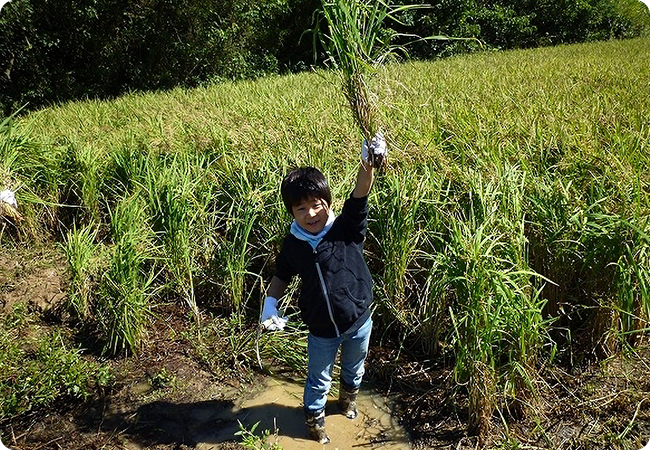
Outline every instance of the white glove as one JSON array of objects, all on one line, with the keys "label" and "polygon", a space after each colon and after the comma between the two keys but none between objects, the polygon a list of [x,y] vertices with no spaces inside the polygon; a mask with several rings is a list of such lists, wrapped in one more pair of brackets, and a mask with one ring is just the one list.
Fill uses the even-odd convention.
[{"label": "white glove", "polygon": [[[373,161],[377,156],[380,160],[384,158],[387,152],[387,146],[385,138],[381,132],[377,132],[370,142],[370,146],[364,138],[362,143],[361,150],[361,157],[365,163],[372,164]],[[371,151],[374,157],[370,158],[370,153]]]},{"label": "white glove", "polygon": [[278,300],[273,297],[267,296],[264,301],[261,318],[261,323],[266,330],[274,331],[283,330],[288,320],[288,317],[279,317],[279,313],[277,307]]},{"label": "white glove", "polygon": [[16,201],[14,192],[10,190],[4,190],[0,192],[0,203],[5,203],[14,208],[17,208],[17,203]]}]

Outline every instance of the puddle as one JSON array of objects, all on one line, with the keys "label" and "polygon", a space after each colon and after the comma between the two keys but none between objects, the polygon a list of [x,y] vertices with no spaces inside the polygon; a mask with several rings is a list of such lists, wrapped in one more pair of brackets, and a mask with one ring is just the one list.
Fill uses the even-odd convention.
[{"label": "puddle", "polygon": [[329,450],[346,449],[364,449],[407,450],[411,448],[406,433],[391,416],[389,405],[383,397],[376,392],[362,388],[359,394],[357,405],[359,415],[352,421],[339,413],[336,404],[336,399],[330,395],[326,409],[326,429],[332,443],[323,446],[308,438],[301,404],[303,387],[296,383],[270,378],[266,388],[253,398],[244,401],[227,414],[223,414],[218,418],[213,418],[211,431],[202,426],[203,434],[193,436],[198,450],[209,450],[217,447],[213,444],[240,439],[234,434],[239,430],[238,419],[249,431],[256,422],[260,422],[255,432],[258,436],[265,430],[270,430],[272,434],[270,438],[272,443],[275,439],[272,432],[277,429],[277,443],[286,450],[297,449],[325,449]]}]

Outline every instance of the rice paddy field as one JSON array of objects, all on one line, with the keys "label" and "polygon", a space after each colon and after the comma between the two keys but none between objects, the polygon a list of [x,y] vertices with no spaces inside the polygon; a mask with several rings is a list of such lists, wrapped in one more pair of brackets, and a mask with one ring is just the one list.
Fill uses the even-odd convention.
[{"label": "rice paddy field", "polygon": [[[650,39],[636,39],[504,52],[489,52],[429,62],[412,62],[383,66],[369,80],[389,147],[389,157],[370,194],[370,225],[364,252],[375,281],[375,327],[367,379],[395,398],[395,413],[410,432],[413,448],[458,448],[639,449],[650,440],[650,387],[648,337],[650,314],[650,120]],[[15,190],[18,207],[0,209],[2,254],[0,268],[0,440],[14,448],[122,448],[119,439],[125,432],[55,429],[82,442],[76,447],[66,437],[39,432],[50,417],[78,417],[106,406],[139,373],[153,389],[145,401],[196,399],[197,391],[182,384],[185,363],[206,375],[201,397],[226,396],[215,385],[243,389],[274,367],[304,377],[306,335],[289,295],[281,302],[292,318],[287,332],[256,334],[259,307],[290,221],[279,196],[279,183],[290,167],[316,165],[330,179],[336,212],[353,188],[361,139],[335,73],[318,71],[186,90],[132,94],[109,101],[78,101],[3,120],[0,126],[0,190]],[[182,442],[149,442],[144,448],[193,448]],[[170,354],[189,358],[183,365]],[[264,364],[258,367],[256,347]]]}]

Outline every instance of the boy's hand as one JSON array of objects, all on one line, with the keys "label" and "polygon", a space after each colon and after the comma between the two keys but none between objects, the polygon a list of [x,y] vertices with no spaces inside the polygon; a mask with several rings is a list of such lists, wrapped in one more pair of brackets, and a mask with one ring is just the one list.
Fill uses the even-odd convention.
[{"label": "boy's hand", "polygon": [[365,139],[363,140],[361,150],[361,157],[364,162],[376,168],[381,168],[382,164],[387,152],[386,140],[381,132],[377,132],[371,140],[369,146]]},{"label": "boy's hand", "polygon": [[283,330],[288,320],[286,317],[279,317],[279,313],[277,307],[277,299],[273,297],[267,296],[264,301],[261,318],[261,323],[266,330],[274,331]]}]

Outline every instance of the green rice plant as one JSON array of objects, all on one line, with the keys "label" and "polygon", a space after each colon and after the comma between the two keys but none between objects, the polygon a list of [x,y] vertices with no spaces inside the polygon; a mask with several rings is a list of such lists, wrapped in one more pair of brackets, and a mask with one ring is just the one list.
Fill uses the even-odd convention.
[{"label": "green rice plant", "polygon": [[186,153],[176,153],[163,158],[150,158],[144,174],[144,182],[153,230],[161,243],[165,266],[171,278],[170,282],[177,287],[197,322],[200,317],[195,295],[194,276],[198,269],[196,260],[199,249],[198,243],[202,241],[200,233],[203,229],[199,224],[199,219],[205,212],[210,196],[197,197],[196,193],[206,185],[205,171],[201,169],[206,165],[203,156]]},{"label": "green rice plant", "polygon": [[538,275],[526,266],[523,208],[517,208],[523,193],[523,175],[515,168],[507,168],[497,180],[485,182],[479,174],[471,175],[469,181],[472,189],[465,205],[450,217],[449,244],[445,251],[448,256],[447,281],[454,291],[455,302],[449,307],[453,329],[451,341],[455,349],[455,375],[460,383],[468,382],[469,398],[470,430],[481,436],[487,432],[492,412],[499,402],[496,394],[503,386],[507,398],[521,399],[531,387],[531,369],[545,336],[545,325],[541,313],[544,302],[532,287],[532,282]]},{"label": "green rice plant", "polygon": [[387,174],[378,180],[371,207],[378,209],[372,214],[374,218],[370,226],[374,256],[378,260],[374,265],[381,268],[377,278],[379,306],[385,313],[386,320],[395,320],[407,330],[413,323],[409,313],[410,307],[408,301],[411,293],[418,289],[413,276],[415,265],[425,234],[419,222],[421,204],[425,201],[427,181],[419,174],[408,176],[398,172]]},{"label": "green rice plant", "polygon": [[109,162],[107,171],[110,182],[106,184],[111,198],[117,198],[134,192],[137,188],[145,183],[145,177],[147,172],[153,170],[149,167],[156,162],[156,158],[153,151],[135,142],[132,136],[124,144],[117,148],[112,148],[109,153],[111,161]]},{"label": "green rice plant", "polygon": [[557,319],[568,306],[571,294],[571,279],[575,277],[582,257],[582,249],[578,241],[574,228],[578,212],[572,204],[571,183],[559,178],[554,179],[542,178],[537,178],[534,183],[530,183],[527,195],[527,209],[529,215],[527,229],[527,235],[530,242],[530,264],[539,273],[550,279],[554,283],[546,283],[543,288],[543,294],[547,301],[545,312],[545,316]]},{"label": "green rice plant", "polygon": [[650,232],[648,225],[648,215],[640,221],[626,223],[632,231],[631,239],[623,244],[623,253],[615,264],[616,271],[615,276],[616,303],[615,311],[618,315],[618,330],[629,344],[633,345],[640,341],[641,334],[648,330],[650,321]]},{"label": "green rice plant", "polygon": [[106,337],[105,352],[115,355],[123,351],[134,353],[138,351],[149,309],[147,299],[151,293],[149,290],[156,275],[151,269],[148,274],[146,264],[154,252],[153,245],[153,234],[146,221],[144,204],[137,194],[122,199],[110,214],[113,245],[108,269],[101,281],[101,292],[97,308],[100,323]]},{"label": "green rice plant", "polygon": [[[248,207],[255,199],[239,199],[245,201],[236,206],[234,202],[226,213],[226,239],[220,242],[218,249],[219,254],[218,258],[222,265],[221,268],[225,275],[224,282],[225,292],[227,292],[232,302],[230,307],[238,314],[243,313],[243,309],[251,297],[251,292],[247,289],[251,285],[246,283],[247,278],[258,276],[255,272],[249,270],[253,255],[250,241],[255,223],[259,216],[259,210]],[[239,205],[242,209],[237,211]]]},{"label": "green rice plant", "polygon": [[[201,325],[194,324],[190,332],[183,332],[200,360],[217,378],[228,378],[235,371],[240,374],[244,371],[250,369],[256,362],[256,340],[257,328],[249,323],[245,324],[239,314],[234,313],[227,317],[215,317]],[[220,355],[219,359],[214,357]]]},{"label": "green rice plant", "polygon": [[[244,156],[231,160],[223,160],[213,168],[219,189],[218,202],[220,206],[219,217],[219,226],[221,235],[217,244],[215,259],[222,289],[228,300],[228,309],[238,314],[244,313],[244,308],[253,297],[253,288],[259,283],[260,271],[251,270],[257,259],[261,257],[260,249],[266,241],[258,236],[268,236],[267,232],[258,230],[264,207],[270,197],[277,195],[276,184],[269,183],[264,176],[268,170],[264,165],[251,164]],[[253,307],[256,315],[258,306],[256,303]]]},{"label": "green rice plant", "polygon": [[0,220],[3,220],[3,231],[7,221],[12,225],[13,229],[31,239],[36,240],[43,239],[48,228],[52,230],[57,226],[56,213],[61,190],[67,181],[66,173],[59,162],[63,159],[59,149],[48,148],[33,141],[31,125],[28,124],[21,128],[15,128],[13,115],[0,122],[0,190],[8,189],[15,191],[19,209],[10,217],[6,213]]},{"label": "green rice plant", "polygon": [[409,329],[413,330],[414,337],[425,351],[433,356],[439,355],[440,345],[443,340],[445,331],[451,326],[448,313],[453,291],[447,272],[450,263],[445,249],[448,241],[448,214],[457,200],[451,188],[450,180],[438,174],[435,168],[429,165],[426,169],[425,176],[420,176],[420,184],[425,193],[419,209],[419,232],[422,236],[420,245],[417,251],[414,274],[415,288],[411,290],[410,304],[412,309]]},{"label": "green rice plant", "polygon": [[66,257],[68,267],[71,273],[70,285],[68,289],[69,294],[67,299],[69,308],[78,319],[85,322],[89,317],[93,291],[93,278],[95,275],[96,242],[98,234],[98,228],[92,224],[78,230],[75,225],[67,234],[63,247]]},{"label": "green rice plant", "polygon": [[[606,186],[607,176],[597,179],[590,176],[579,184],[582,176],[575,174],[570,182],[566,182],[556,174],[538,178],[528,189],[527,201],[529,210],[528,237],[531,243],[531,265],[540,273],[555,282],[543,285],[543,294],[548,300],[544,314],[554,321],[553,332],[555,338],[569,339],[565,329],[575,335],[585,335],[581,340],[590,346],[587,351],[609,356],[619,348],[621,333],[632,342],[638,337],[637,329],[643,329],[643,286],[645,274],[638,261],[643,260],[645,251],[644,224],[647,220],[647,214],[638,202],[638,191],[633,184]],[[571,331],[566,327],[571,323]]]},{"label": "green rice plant", "polygon": [[99,224],[102,220],[101,211],[103,184],[105,180],[105,172],[106,165],[103,153],[93,146],[85,145],[78,148],[75,146],[71,146],[71,152],[72,164],[75,169],[72,178],[73,189],[76,191],[80,202],[79,206],[82,207],[85,215],[84,220],[87,223]]}]

